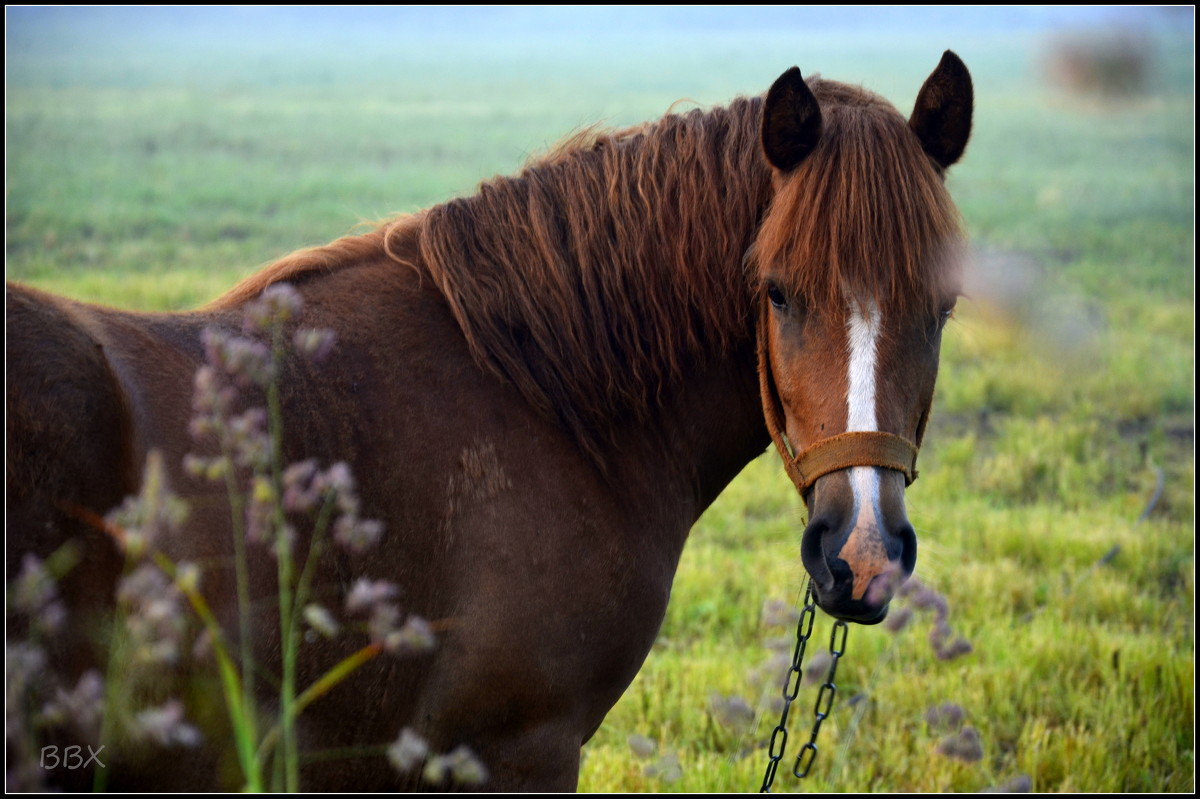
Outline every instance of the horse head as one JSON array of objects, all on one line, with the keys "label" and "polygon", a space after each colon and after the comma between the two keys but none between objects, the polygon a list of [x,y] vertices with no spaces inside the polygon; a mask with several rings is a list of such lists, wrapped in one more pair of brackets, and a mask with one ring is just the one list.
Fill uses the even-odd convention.
[{"label": "horse head", "polygon": [[958,216],[943,184],[944,171],[962,156],[971,128],[972,90],[969,72],[949,50],[921,89],[908,121],[882,99],[859,88],[816,79],[806,82],[796,67],[783,74],[770,89],[763,106],[762,145],[772,169],[774,192],[751,253],[760,293],[759,344],[761,389],[767,425],[810,514],[800,550],[819,605],[835,617],[867,623],[881,622],[896,588],[914,571],[917,539],[905,512],[904,491],[916,476],[915,461],[932,402],[942,330],[958,295],[957,263],[962,237]]}]

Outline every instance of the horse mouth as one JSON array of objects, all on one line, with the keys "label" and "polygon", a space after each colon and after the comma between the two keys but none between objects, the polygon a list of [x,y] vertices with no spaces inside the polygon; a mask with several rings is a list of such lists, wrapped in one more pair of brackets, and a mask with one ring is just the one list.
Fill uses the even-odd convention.
[{"label": "horse mouth", "polygon": [[829,613],[835,618],[842,621],[853,622],[866,626],[870,626],[878,624],[884,621],[890,609],[886,606],[879,609],[865,610],[861,613],[843,610]]},{"label": "horse mouth", "polygon": [[881,604],[869,602],[865,599],[857,600],[837,596],[836,592],[824,592],[814,583],[813,588],[813,596],[818,607],[837,620],[853,622],[867,626],[879,624],[885,620],[890,608],[890,598]]}]

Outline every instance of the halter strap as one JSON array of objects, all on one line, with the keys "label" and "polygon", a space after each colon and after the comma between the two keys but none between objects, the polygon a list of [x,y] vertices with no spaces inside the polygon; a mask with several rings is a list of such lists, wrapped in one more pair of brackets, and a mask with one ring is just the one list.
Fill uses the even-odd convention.
[{"label": "halter strap", "polygon": [[899,471],[905,476],[906,486],[917,479],[916,462],[918,447],[903,437],[883,431],[856,431],[843,433],[818,441],[797,455],[793,455],[784,433],[783,410],[773,382],[768,347],[768,300],[764,294],[759,314],[757,334],[758,368],[761,397],[765,421],[772,440],[783,461],[786,472],[801,495],[805,494],[819,478],[829,473],[857,466],[879,467]]}]

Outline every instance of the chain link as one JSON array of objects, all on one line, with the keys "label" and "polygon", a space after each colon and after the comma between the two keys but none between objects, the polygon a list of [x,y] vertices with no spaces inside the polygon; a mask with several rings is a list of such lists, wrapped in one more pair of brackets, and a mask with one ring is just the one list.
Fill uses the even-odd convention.
[{"label": "chain link", "polygon": [[[796,699],[803,676],[803,660],[815,621],[816,607],[810,579],[806,587],[804,605],[797,623],[797,638],[792,661],[785,680],[783,691],[784,702],[779,724],[773,730],[768,748],[769,760],[760,792],[770,792],[779,764],[785,753],[788,734],[786,727],[791,704]],[[814,720],[809,741],[800,750],[793,768],[793,775],[800,779],[807,776],[817,755],[816,742],[821,725],[831,712],[836,690],[834,681],[839,660],[845,651],[848,627],[845,621],[837,620],[833,627],[830,640],[831,663],[826,679],[819,692],[814,709]]]},{"label": "chain link", "polygon": [[836,620],[831,633],[830,648],[831,661],[826,679],[820,689],[814,708],[814,720],[810,738],[798,754],[793,770],[793,775],[798,778],[806,778],[817,755],[816,741],[822,723],[830,715],[836,694],[835,675],[840,658],[844,654],[848,627],[844,620]]}]

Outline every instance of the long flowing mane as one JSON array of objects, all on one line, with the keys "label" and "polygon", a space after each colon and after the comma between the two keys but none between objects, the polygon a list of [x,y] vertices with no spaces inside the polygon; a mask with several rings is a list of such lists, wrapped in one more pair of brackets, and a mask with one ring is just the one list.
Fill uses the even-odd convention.
[{"label": "long flowing mane", "polygon": [[[812,307],[844,302],[847,295],[883,302],[938,304],[944,294],[944,249],[960,237],[958,217],[939,174],[892,105],[866,90],[812,77],[809,84],[821,103],[826,126],[819,145],[791,179],[773,182],[759,142],[763,98],[741,98],[722,108],[667,115],[654,122],[615,131],[589,129],[571,137],[515,175],[487,180],[474,194],[392,221],[371,232],[293,254],[236,287],[211,306],[228,308],[272,283],[335,269],[383,252],[429,277],[443,294],[478,362],[515,387],[536,409],[559,421],[593,453],[614,418],[643,418],[669,390],[697,368],[753,334],[755,277],[743,265],[781,264]],[[399,254],[413,248],[398,246],[416,237],[420,260]]]},{"label": "long flowing mane", "polygon": [[757,143],[761,99],[742,99],[725,108],[667,116],[653,123],[611,132],[590,130],[573,137],[514,177],[500,177],[484,183],[477,194],[438,206],[422,215],[419,267],[441,288],[476,357],[516,387],[537,408],[556,417],[586,444],[597,440],[615,415],[642,417],[662,393],[751,327],[752,308],[741,265],[769,193],[769,173]]}]

